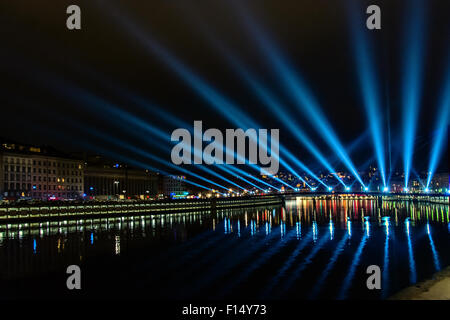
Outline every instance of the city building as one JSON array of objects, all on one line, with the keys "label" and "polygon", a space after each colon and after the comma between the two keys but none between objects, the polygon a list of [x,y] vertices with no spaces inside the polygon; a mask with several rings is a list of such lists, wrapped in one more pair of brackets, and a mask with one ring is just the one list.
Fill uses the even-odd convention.
[{"label": "city building", "polygon": [[448,172],[444,172],[442,173],[435,173],[432,179],[431,178],[429,189],[438,192],[444,192],[449,189],[449,176]]},{"label": "city building", "polygon": [[185,181],[183,181],[187,178],[184,176],[168,175],[170,176],[164,176],[162,180],[162,188],[164,196],[175,198],[179,197],[183,197],[187,195],[188,193],[187,187]]},{"label": "city building", "polygon": [[21,199],[58,200],[79,199],[83,197],[84,192],[83,188],[84,166],[81,160],[63,156],[43,148],[12,143],[2,143],[0,150],[0,193],[4,199],[16,200]]},{"label": "city building", "polygon": [[150,171],[141,169],[133,169],[129,168],[125,165],[115,164],[91,164],[88,162],[85,169],[84,187],[87,198],[92,199],[106,200],[125,199],[138,199],[143,200],[153,198],[158,192],[158,183],[159,175]]}]

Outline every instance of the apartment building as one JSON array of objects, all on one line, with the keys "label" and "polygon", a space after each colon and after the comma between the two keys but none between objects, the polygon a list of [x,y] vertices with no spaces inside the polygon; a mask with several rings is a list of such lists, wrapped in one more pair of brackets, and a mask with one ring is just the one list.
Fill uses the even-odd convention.
[{"label": "apartment building", "polygon": [[2,143],[0,150],[0,193],[3,198],[15,200],[22,198],[30,198],[44,200],[59,200],[78,199],[83,198],[84,192],[84,164],[82,160],[59,156],[38,147],[27,146],[10,143]]}]

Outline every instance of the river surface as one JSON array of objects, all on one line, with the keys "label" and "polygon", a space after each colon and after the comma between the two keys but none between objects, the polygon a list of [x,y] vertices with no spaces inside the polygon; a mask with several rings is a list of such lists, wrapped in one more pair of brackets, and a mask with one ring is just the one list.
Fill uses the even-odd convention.
[{"label": "river surface", "polygon": [[[238,299],[251,299],[256,301],[279,299],[383,299],[410,285],[429,278],[436,272],[450,265],[450,229],[448,205],[391,201],[378,202],[371,200],[313,200],[309,198],[298,198],[286,201],[285,207],[251,208],[165,215],[142,216],[19,224],[0,225],[0,299],[30,298],[124,298],[201,300]],[[66,286],[66,267],[77,264],[81,269],[81,290],[68,290]],[[372,265],[380,267],[380,290],[367,288],[367,268]]]}]

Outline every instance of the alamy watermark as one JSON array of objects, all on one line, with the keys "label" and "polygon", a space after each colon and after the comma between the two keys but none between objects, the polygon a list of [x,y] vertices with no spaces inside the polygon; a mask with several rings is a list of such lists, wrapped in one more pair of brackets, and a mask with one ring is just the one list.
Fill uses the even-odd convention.
[{"label": "alamy watermark", "polygon": [[370,275],[367,279],[366,281],[366,285],[369,290],[373,290],[375,289],[380,290],[381,288],[381,268],[377,265],[371,265],[367,267],[366,272],[366,273]]},{"label": "alamy watermark", "polygon": [[[202,121],[194,121],[194,134],[193,139],[190,130],[183,128],[179,128],[173,131],[170,140],[179,142],[172,148],[171,155],[171,160],[175,165],[188,164],[205,164],[209,165],[218,164],[243,164],[247,163],[257,165],[261,167],[260,174],[274,175],[278,173],[279,167],[279,129],[248,129],[244,131],[243,129],[225,129],[225,146],[224,143],[224,135],[219,129],[211,128],[203,132]],[[204,148],[203,147],[203,142],[209,142]],[[269,139],[269,130],[270,132],[270,142]]]},{"label": "alamy watermark", "polygon": [[77,265],[71,265],[67,267],[66,273],[69,274],[69,275],[66,281],[66,285],[69,290],[75,290],[73,289],[80,290],[81,288],[81,270],[79,266]]}]

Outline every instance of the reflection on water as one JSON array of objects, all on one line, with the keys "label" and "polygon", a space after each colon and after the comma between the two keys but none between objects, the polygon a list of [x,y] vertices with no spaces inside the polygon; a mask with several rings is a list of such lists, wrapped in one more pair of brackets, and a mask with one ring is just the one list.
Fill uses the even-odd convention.
[{"label": "reflection on water", "polygon": [[[295,298],[360,298],[375,299],[384,298],[409,285],[430,277],[433,273],[450,264],[449,236],[450,226],[448,205],[387,201],[381,203],[371,200],[313,200],[309,198],[298,198],[286,202],[285,208],[275,207],[227,210],[212,212],[127,217],[0,225],[0,281],[5,289],[1,297],[19,297],[32,295],[35,291],[44,296],[56,296],[68,294],[64,287],[65,268],[72,263],[81,266],[85,283],[83,295],[94,296],[178,298],[261,298],[272,299]],[[374,263],[382,269],[382,290],[368,290],[366,286],[366,268]]]}]

